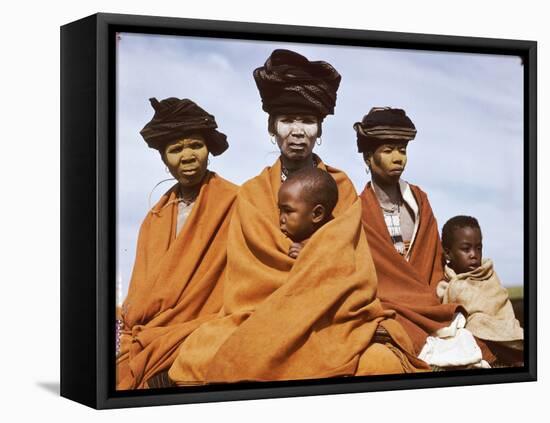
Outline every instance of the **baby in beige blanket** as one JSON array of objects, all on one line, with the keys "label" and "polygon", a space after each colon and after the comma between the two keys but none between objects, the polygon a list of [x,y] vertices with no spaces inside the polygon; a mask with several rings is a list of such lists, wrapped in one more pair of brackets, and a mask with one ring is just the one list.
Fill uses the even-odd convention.
[{"label": "baby in beige blanket", "polygon": [[515,365],[523,365],[523,330],[515,317],[512,305],[509,299],[507,290],[502,286],[490,259],[482,259],[482,236],[480,227],[477,219],[467,216],[455,216],[445,223],[442,232],[442,241],[446,263],[445,270],[445,280],[440,282],[437,287],[437,293],[442,303],[460,303],[468,313],[465,327],[475,336],[485,341],[488,346],[497,357],[499,363],[504,366]]}]

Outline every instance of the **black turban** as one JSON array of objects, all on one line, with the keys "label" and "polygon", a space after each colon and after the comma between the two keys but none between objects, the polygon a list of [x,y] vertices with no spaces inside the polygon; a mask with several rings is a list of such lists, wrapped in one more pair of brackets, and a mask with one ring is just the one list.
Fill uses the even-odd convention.
[{"label": "black turban", "polygon": [[263,110],[273,116],[281,114],[300,113],[314,114],[323,118],[329,114],[333,114],[336,101],[336,94],[342,77],[329,63],[322,61],[310,61],[302,55],[288,50],[278,49],[273,51],[263,66],[254,70],[253,75],[262,99]]},{"label": "black turban", "polygon": [[217,126],[214,116],[209,114],[195,103],[188,99],[179,99],[172,97],[163,100],[159,102],[156,98],[151,98],[150,101],[155,113],[152,119],[140,132],[150,148],[161,150],[169,143],[178,140],[187,135],[198,133],[204,136],[206,145],[210,153],[216,156],[224,152],[228,147],[227,138],[225,134],[221,133],[216,130]]},{"label": "black turban", "polygon": [[368,150],[369,145],[381,143],[390,143],[407,142],[415,138],[417,132],[413,123],[402,109],[383,107],[374,107],[363,118],[361,122],[356,122],[353,126],[357,133],[357,144],[359,153]]}]

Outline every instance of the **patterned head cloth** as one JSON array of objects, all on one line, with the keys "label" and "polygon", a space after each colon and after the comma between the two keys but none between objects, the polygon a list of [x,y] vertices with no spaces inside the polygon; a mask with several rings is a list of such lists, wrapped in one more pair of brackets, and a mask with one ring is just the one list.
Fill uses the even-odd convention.
[{"label": "patterned head cloth", "polygon": [[310,62],[306,57],[289,50],[278,49],[273,51],[263,66],[254,70],[253,75],[263,102],[263,110],[273,116],[280,114],[299,113],[313,114],[323,118],[329,114],[333,114],[336,101],[336,94],[342,77],[329,63],[322,61],[316,61]]},{"label": "patterned head cloth", "polygon": [[188,99],[179,99],[172,97],[163,100],[159,102],[156,98],[151,98],[150,101],[155,113],[152,119],[140,132],[150,148],[161,150],[170,142],[179,140],[184,136],[196,133],[204,135],[206,145],[210,153],[216,156],[224,152],[228,147],[227,138],[225,134],[221,133],[216,130],[217,126],[214,116],[209,114],[195,103]]},{"label": "patterned head cloth", "polygon": [[414,125],[403,109],[392,108],[388,107],[374,107],[363,118],[361,122],[356,122],[353,126],[357,134],[357,141],[358,151],[361,153],[367,150],[368,145],[372,143],[378,143],[407,142],[415,138],[417,132]]}]

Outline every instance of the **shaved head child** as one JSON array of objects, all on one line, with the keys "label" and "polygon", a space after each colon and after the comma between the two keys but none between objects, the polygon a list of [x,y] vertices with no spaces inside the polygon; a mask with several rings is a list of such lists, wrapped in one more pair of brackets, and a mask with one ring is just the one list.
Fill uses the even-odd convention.
[{"label": "shaved head child", "polygon": [[292,174],[282,184],[278,194],[278,205],[280,216],[279,222],[281,230],[287,237],[293,241],[289,251],[289,257],[297,258],[300,251],[307,241],[319,228],[332,219],[332,212],[338,201],[338,189],[335,181],[326,171],[316,168],[304,168]]}]

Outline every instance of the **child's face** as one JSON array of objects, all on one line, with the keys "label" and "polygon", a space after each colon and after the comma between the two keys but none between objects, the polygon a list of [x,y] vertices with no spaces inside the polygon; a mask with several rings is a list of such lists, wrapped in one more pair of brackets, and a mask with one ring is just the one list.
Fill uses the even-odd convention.
[{"label": "child's face", "polygon": [[466,227],[454,229],[451,247],[444,250],[445,256],[448,261],[448,266],[452,268],[457,274],[469,272],[477,268],[481,265],[482,255],[482,237],[481,232],[478,228]]},{"label": "child's face", "polygon": [[310,237],[316,229],[315,222],[317,220],[315,214],[315,206],[310,205],[307,201],[304,201],[301,194],[302,186],[299,181],[289,181],[281,186],[278,196],[278,205],[280,216],[279,222],[281,231],[294,242],[300,242]]}]

